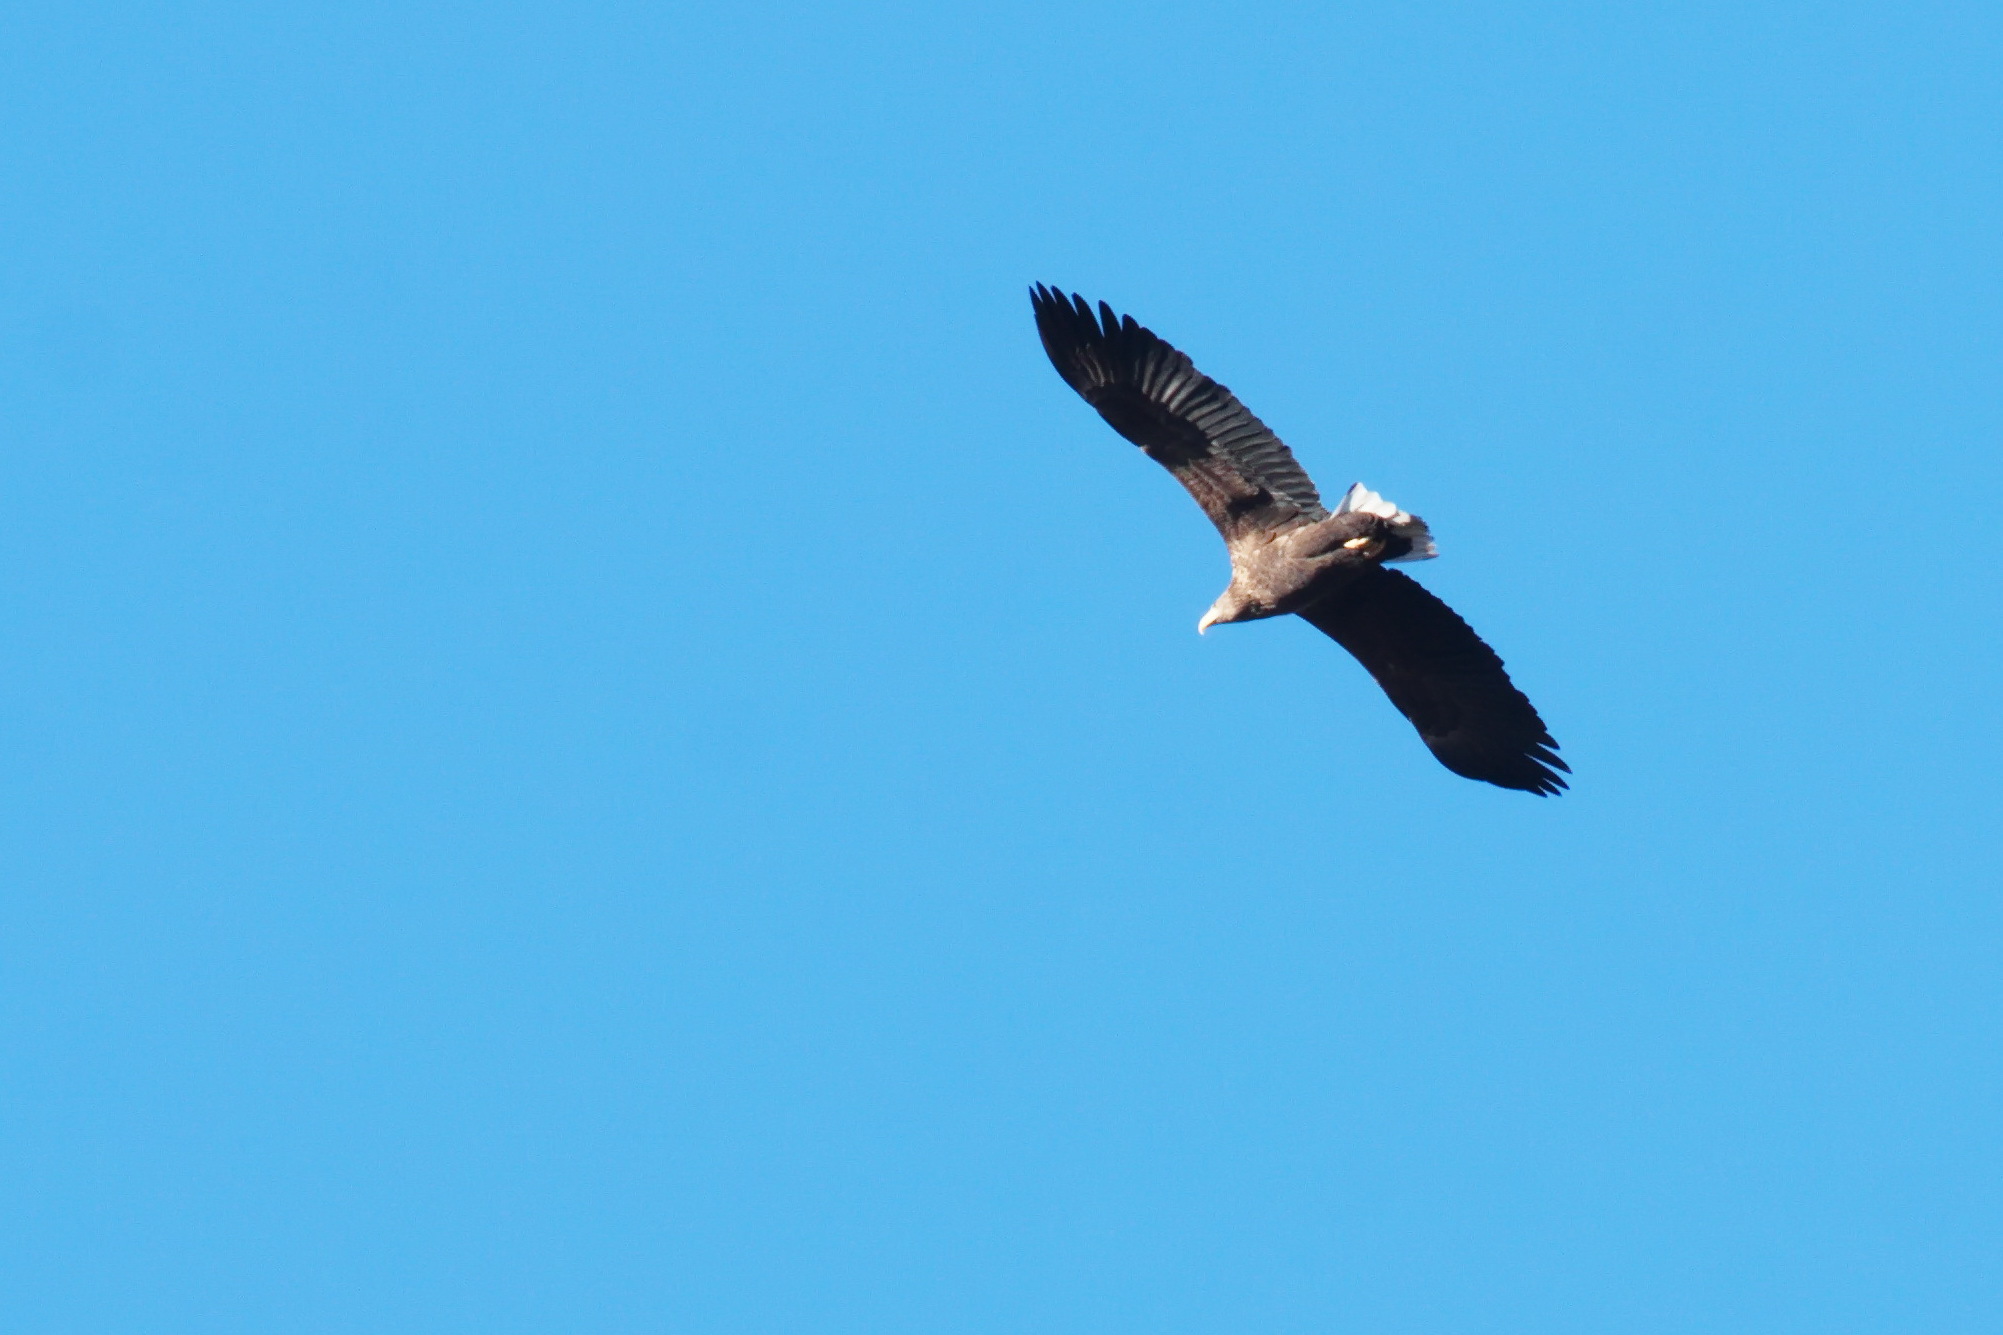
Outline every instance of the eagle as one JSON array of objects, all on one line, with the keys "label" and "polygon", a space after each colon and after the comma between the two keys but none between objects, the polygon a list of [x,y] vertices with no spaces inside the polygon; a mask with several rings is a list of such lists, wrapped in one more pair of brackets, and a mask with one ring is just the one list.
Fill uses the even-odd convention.
[{"label": "eagle", "polygon": [[1118,432],[1174,475],[1218,529],[1229,551],[1230,583],[1197,624],[1200,634],[1214,625],[1296,614],[1339,643],[1365,667],[1443,766],[1461,776],[1543,796],[1563,791],[1569,771],[1538,712],[1511,681],[1500,658],[1455,612],[1416,581],[1387,565],[1431,559],[1438,554],[1428,524],[1357,482],[1330,511],[1287,446],[1225,387],[1196,370],[1190,358],[1129,316],[1038,283],[1029,290],[1041,343],[1058,374]]}]

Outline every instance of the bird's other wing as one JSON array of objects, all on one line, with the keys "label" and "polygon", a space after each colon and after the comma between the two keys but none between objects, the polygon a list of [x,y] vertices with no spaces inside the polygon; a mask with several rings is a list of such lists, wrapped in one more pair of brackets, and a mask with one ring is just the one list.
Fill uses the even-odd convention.
[{"label": "bird's other wing", "polygon": [[1275,527],[1297,518],[1316,521],[1326,515],[1315,486],[1286,446],[1227,389],[1195,369],[1189,358],[1130,317],[1120,318],[1102,301],[1096,316],[1081,295],[1068,297],[1039,283],[1030,292],[1043,347],[1060,375],[1118,432],[1172,472],[1225,536]]},{"label": "bird's other wing", "polygon": [[1415,580],[1379,566],[1341,592],[1306,608],[1298,614],[1337,641],[1363,664],[1443,765],[1462,776],[1541,795],[1553,795],[1568,786],[1558,771],[1569,772],[1550,733],[1530,702],[1511,682],[1500,659],[1459,616]]}]

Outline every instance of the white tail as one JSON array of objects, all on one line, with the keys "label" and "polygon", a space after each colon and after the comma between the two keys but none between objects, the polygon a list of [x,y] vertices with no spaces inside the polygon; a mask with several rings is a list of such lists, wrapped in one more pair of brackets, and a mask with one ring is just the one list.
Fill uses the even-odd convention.
[{"label": "white tail", "polygon": [[1401,509],[1358,481],[1343,496],[1334,511],[1337,515],[1354,512],[1371,514],[1386,520],[1392,532],[1412,543],[1410,553],[1391,559],[1399,563],[1436,558],[1438,552],[1429,529],[1423,520]]}]

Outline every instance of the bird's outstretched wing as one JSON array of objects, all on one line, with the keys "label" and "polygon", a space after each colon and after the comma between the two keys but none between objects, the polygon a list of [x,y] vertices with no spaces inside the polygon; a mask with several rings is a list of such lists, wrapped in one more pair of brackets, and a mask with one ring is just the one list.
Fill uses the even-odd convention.
[{"label": "bird's outstretched wing", "polygon": [[1341,592],[1306,608],[1298,614],[1338,642],[1362,663],[1444,766],[1458,774],[1513,789],[1549,796],[1568,786],[1558,771],[1569,772],[1548,729],[1526,697],[1513,686],[1499,657],[1446,605],[1411,578],[1379,566]]},{"label": "bird's outstretched wing", "polygon": [[1082,296],[1066,296],[1039,283],[1030,292],[1042,344],[1058,373],[1120,433],[1173,473],[1227,538],[1303,519],[1316,521],[1327,514],[1311,480],[1285,445],[1227,389],[1195,369],[1189,358],[1130,317],[1120,318],[1102,301],[1097,317]]}]

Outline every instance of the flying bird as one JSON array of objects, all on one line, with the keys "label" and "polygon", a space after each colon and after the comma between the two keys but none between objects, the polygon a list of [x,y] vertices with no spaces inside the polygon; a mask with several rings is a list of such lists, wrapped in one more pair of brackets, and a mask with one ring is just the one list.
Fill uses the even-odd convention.
[{"label": "flying bird", "polygon": [[1296,613],[1359,659],[1444,767],[1462,776],[1542,796],[1566,788],[1556,742],[1527,698],[1513,686],[1499,657],[1442,601],[1387,563],[1429,560],[1438,554],[1427,523],[1356,482],[1330,512],[1289,448],[1226,388],[1198,371],[1188,357],[1128,316],[1039,284],[1030,289],[1036,323],[1045,350],[1060,376],[1116,430],[1175,476],[1223,535],[1232,565],[1229,585],[1200,620],[1198,628]]}]

